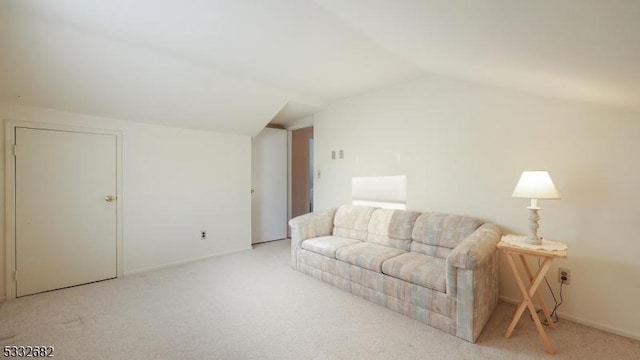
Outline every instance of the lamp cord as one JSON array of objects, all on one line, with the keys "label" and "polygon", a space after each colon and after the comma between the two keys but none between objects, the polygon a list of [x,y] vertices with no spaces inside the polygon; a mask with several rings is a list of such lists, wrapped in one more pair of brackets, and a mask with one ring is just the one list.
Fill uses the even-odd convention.
[{"label": "lamp cord", "polygon": [[[558,308],[562,305],[563,301],[563,297],[562,292],[565,281],[563,280],[561,281],[559,291],[559,295],[560,301],[558,302],[554,292],[551,287],[546,276],[545,275],[544,279],[547,286],[551,294],[554,301],[554,307],[550,315],[550,317],[553,323],[559,322],[559,318],[557,312]],[[547,322],[546,317],[542,322],[545,326],[549,326],[548,320]],[[538,259],[538,269],[541,265],[540,259]],[[543,310],[537,310],[538,315]]]}]

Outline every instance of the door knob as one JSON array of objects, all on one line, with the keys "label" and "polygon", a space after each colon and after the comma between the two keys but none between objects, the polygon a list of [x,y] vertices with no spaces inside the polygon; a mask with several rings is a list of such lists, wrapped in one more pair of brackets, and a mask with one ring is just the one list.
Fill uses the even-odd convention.
[{"label": "door knob", "polygon": [[104,200],[107,202],[112,202],[116,200],[116,196],[110,195],[108,195],[104,197]]}]

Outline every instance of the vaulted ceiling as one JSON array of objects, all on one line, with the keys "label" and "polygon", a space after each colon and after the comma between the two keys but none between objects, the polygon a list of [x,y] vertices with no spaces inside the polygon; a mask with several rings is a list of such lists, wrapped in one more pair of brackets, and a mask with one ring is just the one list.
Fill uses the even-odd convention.
[{"label": "vaulted ceiling", "polygon": [[272,119],[283,124],[316,112],[336,100],[429,75],[450,76],[554,97],[603,104],[640,112],[640,2],[636,0],[549,0],[527,1],[501,0],[192,0],[0,0],[0,101],[138,121],[254,135]]}]

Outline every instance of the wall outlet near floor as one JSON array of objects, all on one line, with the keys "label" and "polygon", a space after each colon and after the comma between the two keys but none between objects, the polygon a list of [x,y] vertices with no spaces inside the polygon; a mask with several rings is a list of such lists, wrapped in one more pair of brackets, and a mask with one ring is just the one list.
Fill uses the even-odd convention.
[{"label": "wall outlet near floor", "polygon": [[206,230],[202,230],[200,233],[200,236],[201,240],[206,240],[207,238],[207,232]]},{"label": "wall outlet near floor", "polygon": [[560,283],[564,282],[565,285],[569,285],[570,284],[571,276],[571,272],[569,269],[563,268],[559,268],[558,271],[558,282]]}]

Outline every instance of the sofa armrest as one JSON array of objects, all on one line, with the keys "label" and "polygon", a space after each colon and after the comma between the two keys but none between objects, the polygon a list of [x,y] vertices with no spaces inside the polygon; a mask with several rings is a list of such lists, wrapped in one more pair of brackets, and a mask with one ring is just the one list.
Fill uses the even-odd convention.
[{"label": "sofa armrest", "polygon": [[494,254],[497,250],[496,246],[500,239],[501,235],[501,231],[499,227],[493,224],[485,223],[461,242],[449,255],[446,260],[446,290],[449,295],[455,298],[457,291],[457,269],[474,270],[478,268]]},{"label": "sofa armrest", "polygon": [[485,223],[470,235],[450,253],[447,259],[447,263],[458,268],[473,270],[481,265],[490,255],[496,251],[496,246],[500,239],[501,235],[501,231],[499,227],[493,224]]},{"label": "sofa armrest", "polygon": [[456,335],[471,342],[475,342],[495,307],[497,303],[499,285],[497,244],[500,240],[501,232],[500,228],[493,224],[484,224],[462,241],[447,257],[446,274],[446,291],[448,295],[456,299],[457,308],[456,313]]},{"label": "sofa armrest", "polygon": [[302,242],[307,239],[317,237],[331,235],[333,230],[333,222],[336,211],[336,207],[331,209],[323,210],[299,216],[290,220],[289,224],[291,228],[291,243],[292,267],[297,270],[297,251],[300,247]]}]

